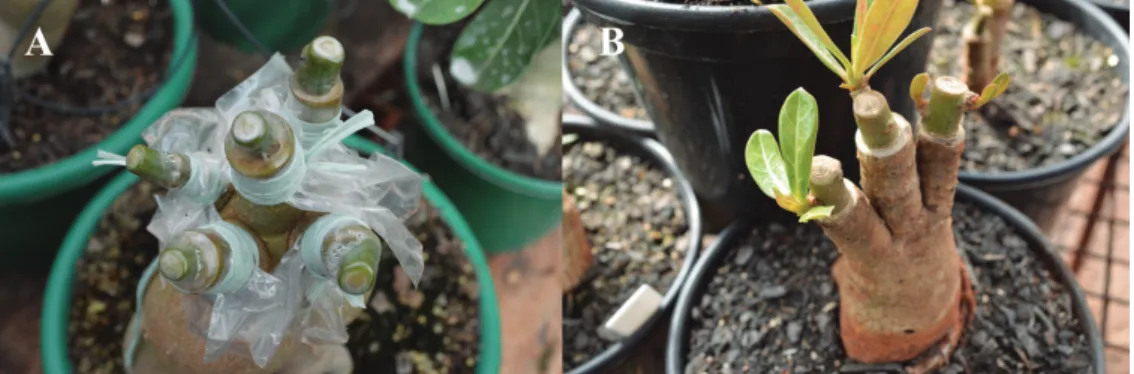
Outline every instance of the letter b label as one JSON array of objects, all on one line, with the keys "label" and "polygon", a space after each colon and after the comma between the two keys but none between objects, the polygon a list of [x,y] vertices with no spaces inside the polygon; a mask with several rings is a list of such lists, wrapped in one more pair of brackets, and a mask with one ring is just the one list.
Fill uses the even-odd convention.
[{"label": "letter b label", "polygon": [[607,56],[620,55],[624,50],[624,46],[621,40],[623,37],[623,31],[618,28],[602,28],[603,36],[603,44],[602,55]]}]

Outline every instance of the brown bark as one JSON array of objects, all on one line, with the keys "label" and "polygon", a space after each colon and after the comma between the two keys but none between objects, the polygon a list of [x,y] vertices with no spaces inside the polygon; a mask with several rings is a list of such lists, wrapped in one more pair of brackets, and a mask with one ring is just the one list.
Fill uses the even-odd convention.
[{"label": "brown bark", "polygon": [[[883,149],[871,149],[861,139],[858,143],[862,174],[862,192],[848,182],[844,183],[852,201],[832,216],[818,222],[842,254],[833,266],[832,273],[840,292],[840,332],[844,347],[849,357],[860,362],[877,363],[916,361],[909,369],[913,372],[924,372],[940,366],[948,358],[967,325],[975,307],[974,295],[966,271],[955,246],[950,211],[943,207],[952,203],[952,196],[943,194],[955,185],[959,161],[950,150],[959,152],[959,148],[939,147],[915,142],[908,123],[898,119],[897,124],[902,132],[894,144]],[[925,196],[936,204],[932,209],[923,204],[922,191],[928,191]],[[928,157],[917,157],[923,151]]]},{"label": "brown bark", "polygon": [[992,14],[989,26],[990,45],[988,50],[991,54],[990,58],[992,67],[994,71],[998,71],[999,67],[1000,54],[1002,53],[1002,45],[1010,19],[1015,0],[995,0],[992,6]]},{"label": "brown bark", "polygon": [[962,39],[964,43],[964,55],[966,59],[963,65],[963,78],[971,91],[980,92],[993,80],[997,73],[999,48],[994,46],[995,42],[990,28],[993,21],[991,8],[981,5],[974,16],[973,23],[967,26],[962,32]]},{"label": "brown bark", "polygon": [[563,196],[563,233],[562,258],[564,265],[560,278],[564,293],[569,292],[578,285],[593,262],[592,248],[589,243],[581,220],[580,213],[575,205],[574,198],[564,191]]}]

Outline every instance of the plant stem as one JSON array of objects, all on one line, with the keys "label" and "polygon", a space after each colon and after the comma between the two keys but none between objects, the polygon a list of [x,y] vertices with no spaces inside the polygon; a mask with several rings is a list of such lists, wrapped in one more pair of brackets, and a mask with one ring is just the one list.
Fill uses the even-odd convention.
[{"label": "plant stem", "polygon": [[323,249],[325,254],[332,250],[346,246],[351,247],[343,256],[338,266],[337,283],[342,290],[349,294],[366,294],[372,289],[376,279],[382,246],[382,242],[373,232],[370,228],[360,225],[349,225],[340,228],[327,235]]},{"label": "plant stem", "polygon": [[999,61],[1001,49],[1011,15],[1015,0],[995,0],[991,6],[992,12],[991,23],[989,24],[990,38],[989,48],[988,50],[991,55],[991,65],[993,69],[994,75],[999,68]]},{"label": "plant stem", "polygon": [[170,244],[159,255],[158,261],[160,274],[168,281],[172,283],[180,290],[187,293],[198,293],[206,291],[214,285],[221,276],[225,270],[224,259],[229,249],[228,244],[219,237],[203,231],[193,230],[187,230],[176,235]]},{"label": "plant stem", "polygon": [[345,59],[345,49],[339,41],[332,37],[322,36],[317,38],[306,46],[302,53],[303,61],[292,77],[291,86],[291,97],[294,101],[289,100],[288,109],[294,111],[298,118],[304,121],[314,123],[322,123],[333,119],[339,112],[344,90],[340,75],[342,66]]},{"label": "plant stem", "polygon": [[886,99],[880,92],[869,89],[864,89],[853,94],[853,111],[855,120],[862,134],[864,142],[872,148],[885,148],[892,144],[897,137],[898,133],[894,131],[893,116]]},{"label": "plant stem", "polygon": [[225,143],[226,157],[234,170],[250,178],[269,178],[285,167],[294,153],[295,142],[290,125],[279,115],[265,111],[248,111],[238,114],[234,120]]},{"label": "plant stem", "polygon": [[964,55],[966,59],[964,66],[964,76],[971,91],[979,92],[992,81],[997,72],[996,57],[998,49],[993,48],[993,38],[989,29],[989,21],[993,14],[992,8],[980,4],[971,22],[962,32],[962,38],[965,43]]},{"label": "plant stem", "polygon": [[128,153],[126,159],[126,169],[146,180],[166,188],[173,189],[180,188],[186,184],[190,176],[190,163],[184,155],[173,153],[161,152],[144,145],[135,145]]},{"label": "plant stem", "polygon": [[946,76],[937,78],[931,88],[931,92],[926,111],[922,119],[925,131],[944,139],[951,139],[955,137],[963,119],[963,115],[967,108],[967,103],[971,96],[967,86],[955,77]]},{"label": "plant stem", "polygon": [[841,163],[837,160],[828,156],[820,155],[813,158],[810,180],[811,179],[812,192],[822,205],[830,205],[835,206],[832,215],[837,214],[845,208],[851,201],[851,195],[846,186],[843,173],[841,169]]}]

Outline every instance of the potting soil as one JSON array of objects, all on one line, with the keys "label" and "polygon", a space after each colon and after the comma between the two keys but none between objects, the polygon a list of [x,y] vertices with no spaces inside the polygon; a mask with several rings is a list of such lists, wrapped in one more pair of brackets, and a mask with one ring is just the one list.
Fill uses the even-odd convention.
[{"label": "potting soil", "polygon": [[574,78],[572,82],[587,98],[601,107],[626,118],[639,119],[648,119],[647,113],[638,101],[629,75],[622,68],[616,56],[602,56],[602,30],[593,25],[580,20],[568,45],[568,66]]},{"label": "potting soil", "polygon": [[157,88],[171,59],[173,32],[172,12],[168,1],[128,0],[109,2],[97,0],[81,0],[66,34],[59,45],[51,46],[54,55],[44,71],[17,81],[15,89],[25,94],[47,101],[79,109],[114,106],[128,100],[134,101],[118,110],[99,115],[71,114],[39,106],[19,97],[14,99],[9,126],[15,145],[12,149],[0,140],[0,174],[20,171],[52,163],[71,156],[103,140],[132,118],[148,98],[140,96]]},{"label": "potting soil", "polygon": [[[1095,145],[1117,125],[1128,105],[1128,88],[1121,77],[1118,62],[1122,58],[1104,43],[1089,36],[1073,24],[1043,13],[1024,3],[1017,2],[1012,12],[1000,55],[999,71],[1009,74],[1011,81],[1006,92],[979,111],[969,113],[965,119],[966,145],[962,160],[962,170],[993,173],[1028,170],[1065,161]],[[963,46],[961,31],[969,21],[974,8],[965,0],[946,0],[941,10],[928,69],[935,76],[950,75],[962,78]]]},{"label": "potting soil", "polygon": [[[686,373],[726,372],[741,373],[901,373],[901,365],[860,365],[847,360],[839,336],[838,291],[829,272],[838,252],[817,225],[766,225],[757,228],[727,255],[691,311]],[[959,201],[952,212],[957,245],[971,264],[978,304],[976,317],[942,373],[1090,373],[1090,347],[1072,306],[1071,295],[1029,248],[1028,243],[1001,218]]]},{"label": "potting soil", "polygon": [[594,263],[577,288],[563,297],[563,319],[564,369],[569,371],[581,365],[614,343],[598,336],[598,328],[644,283],[664,294],[673,282],[685,257],[688,224],[685,212],[673,181],[662,171],[641,158],[620,153],[613,148],[598,142],[583,142],[567,146],[563,169],[567,192],[574,196],[594,257]]}]

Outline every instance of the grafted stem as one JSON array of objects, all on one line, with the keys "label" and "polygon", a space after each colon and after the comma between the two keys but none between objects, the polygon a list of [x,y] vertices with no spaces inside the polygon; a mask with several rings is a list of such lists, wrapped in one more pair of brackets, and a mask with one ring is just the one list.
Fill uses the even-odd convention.
[{"label": "grafted stem", "polygon": [[191,168],[189,161],[184,155],[159,151],[144,145],[135,145],[126,156],[126,168],[131,172],[146,180],[166,188],[174,189],[184,186],[190,178]]},{"label": "grafted stem", "polygon": [[[992,10],[992,14],[990,22],[988,26],[990,33],[990,40],[989,50],[991,54],[991,65],[995,71],[998,71],[1000,55],[1002,48],[1003,42],[1011,15],[1015,0],[993,0],[991,6]],[[974,92],[980,92],[975,89]]]},{"label": "grafted stem", "polygon": [[561,247],[563,259],[560,277],[561,286],[564,293],[571,291],[580,283],[593,262],[592,249],[588,241],[579,211],[575,204],[575,200],[567,191],[563,191],[563,202],[562,206],[563,216],[563,243]]},{"label": "grafted stem", "polygon": [[885,97],[877,91],[867,89],[853,93],[853,111],[855,120],[866,144],[872,148],[885,148],[891,145],[897,137],[898,132],[894,130],[893,116]]},{"label": "grafted stem", "polygon": [[301,120],[312,123],[322,123],[333,119],[339,112],[344,92],[344,88],[340,75],[345,56],[345,48],[337,39],[327,36],[321,36],[313,41],[304,48],[302,53],[303,61],[291,80],[291,98],[286,109],[291,111]]},{"label": "grafted stem", "polygon": [[819,200],[821,205],[830,205],[834,206],[833,215],[836,215],[852,202],[852,196],[846,185],[841,167],[841,163],[837,160],[828,156],[820,155],[814,158],[812,162],[811,177],[812,194]]},{"label": "grafted stem", "polygon": [[979,92],[990,83],[997,73],[996,57],[999,49],[993,47],[994,43],[990,23],[992,23],[993,9],[986,5],[979,5],[971,21],[962,32],[962,38],[965,44],[965,52],[966,60],[964,66],[964,76],[971,91]]},{"label": "grafted stem", "polygon": [[225,260],[230,250],[229,244],[220,237],[206,231],[198,230],[189,230],[177,234],[172,241],[159,255],[158,261],[160,274],[180,290],[187,293],[199,293],[207,290],[214,286],[225,270]]},{"label": "grafted stem", "polygon": [[968,87],[955,77],[946,76],[935,79],[931,89],[930,99],[922,119],[925,131],[940,138],[951,139],[955,137],[961,125],[964,113],[968,108],[968,100],[972,97]]},{"label": "grafted stem", "polygon": [[323,247],[324,255],[324,262],[328,265],[332,265],[326,255],[332,251],[346,247],[348,248],[338,263],[337,280],[339,287],[346,293],[359,295],[368,293],[373,287],[376,279],[382,246],[382,242],[370,228],[362,225],[354,224],[341,227],[328,234],[325,238]]},{"label": "grafted stem", "polygon": [[295,141],[291,128],[283,118],[276,114],[266,111],[245,111],[237,115],[233,122],[225,143],[226,156],[233,169],[245,176],[252,178],[269,178],[285,167],[294,154]]}]

